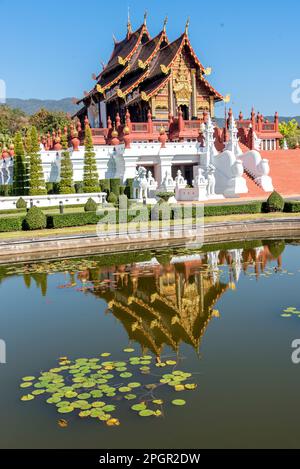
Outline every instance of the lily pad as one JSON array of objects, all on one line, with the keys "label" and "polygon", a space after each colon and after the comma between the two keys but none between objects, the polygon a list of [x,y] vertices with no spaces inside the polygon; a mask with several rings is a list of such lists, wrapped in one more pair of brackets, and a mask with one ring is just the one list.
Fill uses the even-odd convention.
[{"label": "lily pad", "polygon": [[176,399],[172,401],[172,404],[176,406],[182,406],[186,405],[186,401],[184,400],[178,399]]},{"label": "lily pad", "polygon": [[154,415],[154,411],[153,411],[149,409],[147,409],[140,411],[139,414],[141,417],[147,417],[152,416]]},{"label": "lily pad", "polygon": [[29,394],[27,395],[25,395],[21,397],[21,401],[25,401],[24,402],[33,400],[35,397],[33,395]]}]

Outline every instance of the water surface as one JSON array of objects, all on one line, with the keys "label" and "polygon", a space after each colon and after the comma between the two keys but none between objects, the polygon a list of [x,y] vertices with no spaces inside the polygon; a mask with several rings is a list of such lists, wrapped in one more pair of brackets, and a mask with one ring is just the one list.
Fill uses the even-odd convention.
[{"label": "water surface", "polygon": [[[0,338],[6,341],[7,365],[0,365],[1,386],[0,391],[1,412],[0,447],[5,448],[135,448],[139,447],[162,448],[299,447],[299,415],[300,365],[293,364],[291,358],[293,340],[300,337],[300,318],[298,314],[282,317],[287,307],[300,308],[299,288],[300,282],[300,248],[297,241],[256,241],[238,244],[213,246],[200,251],[169,250],[72,260],[0,268],[1,319]],[[130,404],[120,406],[120,426],[109,428],[104,422],[67,415],[68,428],[62,430],[57,423],[60,416],[53,407],[40,398],[24,403],[19,400],[24,393],[19,387],[22,377],[29,375],[35,376],[56,366],[59,356],[71,359],[99,357],[102,352],[110,352],[112,360],[123,360],[125,347],[134,347],[136,355],[151,354],[154,360],[179,360],[180,369],[193,373],[193,381],[198,383],[197,390],[184,394],[185,407],[174,407],[167,394],[163,417],[142,418],[130,410]]]}]

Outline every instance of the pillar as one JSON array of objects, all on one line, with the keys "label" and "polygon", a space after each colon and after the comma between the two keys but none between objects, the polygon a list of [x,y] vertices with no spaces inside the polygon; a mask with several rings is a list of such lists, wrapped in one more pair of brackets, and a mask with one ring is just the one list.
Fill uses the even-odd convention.
[{"label": "pillar", "polygon": [[214,118],[215,116],[214,101],[214,97],[212,96],[211,95],[209,99],[210,101],[210,114],[211,118]]},{"label": "pillar", "polygon": [[169,115],[170,113],[173,117],[174,115],[174,99],[173,82],[173,76],[171,75],[168,85],[168,91],[169,97],[168,95],[169,101]]},{"label": "pillar", "polygon": [[196,77],[196,69],[191,69],[191,73],[192,89],[192,110],[191,115],[192,113],[192,119],[197,119],[197,96]]},{"label": "pillar", "polygon": [[151,106],[152,118],[156,119],[156,99],[154,95],[151,99]]}]

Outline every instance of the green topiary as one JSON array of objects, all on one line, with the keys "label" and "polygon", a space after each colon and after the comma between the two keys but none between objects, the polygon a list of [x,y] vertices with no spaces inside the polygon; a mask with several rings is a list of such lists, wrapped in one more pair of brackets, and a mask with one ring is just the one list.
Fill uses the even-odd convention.
[{"label": "green topiary", "polygon": [[164,202],[168,202],[171,197],[174,197],[174,192],[159,192],[155,195],[158,197]]},{"label": "green topiary", "polygon": [[112,204],[115,205],[118,203],[118,197],[112,192],[111,192],[108,197],[107,201]]},{"label": "green topiary", "polygon": [[274,259],[278,259],[280,255],[284,252],[285,248],[285,242],[283,241],[272,241],[267,243],[270,252]]},{"label": "green topiary", "polygon": [[35,206],[31,207],[33,208],[30,208],[24,220],[24,229],[27,230],[35,230],[42,229],[46,228],[47,222],[46,216],[42,211],[41,209]]},{"label": "green topiary", "polygon": [[99,181],[101,190],[101,192],[106,192],[108,194],[110,191],[110,179],[103,179]]},{"label": "green topiary", "polygon": [[64,134],[62,138],[62,144],[64,151],[62,152],[61,159],[60,177],[59,190],[59,194],[71,194],[75,193],[75,190],[73,182],[73,167],[70,154],[68,150],[68,145],[67,136]]},{"label": "green topiary", "polygon": [[87,212],[93,212],[97,211],[98,206],[96,202],[91,198],[89,198],[84,207],[84,211]]},{"label": "green topiary", "polygon": [[43,169],[40,152],[40,148],[39,143],[37,130],[35,127],[31,127],[29,135],[30,135],[30,144],[28,142],[28,146],[30,145],[29,152],[30,166],[29,191],[29,195],[47,195],[47,192],[45,184]]},{"label": "green topiary", "polygon": [[25,209],[26,211],[27,207],[27,203],[21,196],[16,203],[16,208],[19,209]]},{"label": "green topiary", "polygon": [[84,164],[83,187],[83,192],[86,193],[100,192],[99,178],[97,168],[96,158],[93,145],[92,134],[90,127],[86,124],[85,131],[85,143]]},{"label": "green topiary", "polygon": [[128,199],[127,195],[123,194],[118,197],[118,205],[120,209],[127,209],[128,207]]},{"label": "green topiary", "polygon": [[282,212],[284,208],[284,200],[281,196],[280,194],[275,191],[269,196],[269,197],[266,203],[266,211],[269,212]]},{"label": "green topiary", "polygon": [[120,178],[113,178],[115,179],[110,179],[110,192],[114,193],[117,197],[119,196],[120,192]]},{"label": "green topiary", "polygon": [[15,195],[24,195],[26,191],[27,179],[27,173],[25,157],[25,151],[23,142],[23,138],[21,132],[16,132],[14,139],[14,155],[13,178],[13,191]]}]

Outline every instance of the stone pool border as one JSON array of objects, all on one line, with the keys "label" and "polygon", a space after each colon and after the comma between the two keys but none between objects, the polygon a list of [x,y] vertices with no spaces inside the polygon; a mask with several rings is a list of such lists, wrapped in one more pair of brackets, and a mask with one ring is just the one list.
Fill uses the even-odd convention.
[{"label": "stone pool border", "polygon": [[[116,239],[98,238],[95,234],[75,235],[61,237],[56,236],[34,239],[9,239],[0,241],[0,264],[6,264],[31,261],[35,260],[58,259],[69,257],[75,257],[140,250],[180,246],[187,240],[173,229],[171,237],[162,232],[158,233],[161,237],[155,240],[131,239],[127,236]],[[290,238],[300,236],[300,219],[288,218],[283,219],[251,220],[246,221],[211,223],[204,225],[204,244],[223,242],[251,240],[265,238]]]}]

